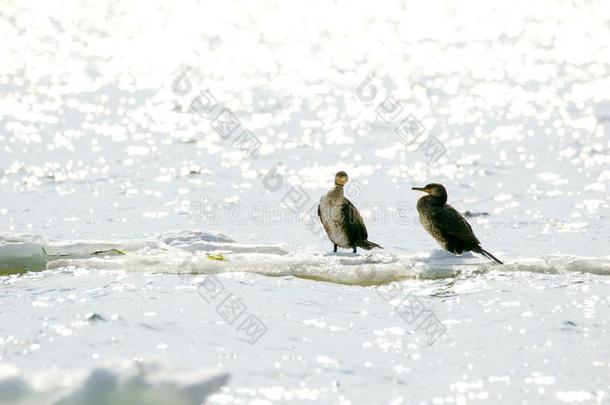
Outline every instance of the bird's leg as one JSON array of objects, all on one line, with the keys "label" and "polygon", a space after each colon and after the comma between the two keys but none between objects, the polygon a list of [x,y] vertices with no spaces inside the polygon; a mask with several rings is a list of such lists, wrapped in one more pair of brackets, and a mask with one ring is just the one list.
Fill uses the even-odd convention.
[{"label": "bird's leg", "polygon": [[353,253],[356,254],[357,252],[357,248],[355,245],[353,248]]},{"label": "bird's leg", "polygon": [[334,244],[334,251],[332,252],[337,253],[337,248],[338,248],[337,244]]}]

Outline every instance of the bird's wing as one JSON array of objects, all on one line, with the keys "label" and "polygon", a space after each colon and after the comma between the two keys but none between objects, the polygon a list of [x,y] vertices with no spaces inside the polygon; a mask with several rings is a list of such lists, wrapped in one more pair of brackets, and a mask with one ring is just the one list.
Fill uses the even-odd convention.
[{"label": "bird's wing", "polygon": [[342,207],[342,212],[344,220],[346,231],[348,238],[352,241],[362,241],[367,240],[368,234],[365,225],[361,216],[358,211],[352,203],[345,197]]},{"label": "bird's wing", "polygon": [[474,234],[470,225],[464,217],[459,212],[449,205],[447,204],[443,207],[434,213],[434,223],[441,231],[462,241],[478,245],[480,243]]}]

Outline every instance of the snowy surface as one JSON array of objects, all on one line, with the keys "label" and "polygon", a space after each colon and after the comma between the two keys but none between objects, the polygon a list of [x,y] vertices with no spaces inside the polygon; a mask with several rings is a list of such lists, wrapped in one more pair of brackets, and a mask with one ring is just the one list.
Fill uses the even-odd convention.
[{"label": "snowy surface", "polygon": [[23,371],[9,364],[0,364],[0,389],[2,396],[0,403],[28,405],[54,403],[65,405],[96,404],[110,404],[125,405],[144,404],[159,405],[171,403],[178,405],[198,405],[228,381],[228,376],[217,372],[216,374],[194,368],[188,370],[168,369],[158,364],[139,361],[116,361],[90,369]]},{"label": "snowy surface", "polygon": [[[200,382],[231,375],[207,403],[350,403],[354,404],[607,403],[610,395],[610,345],[608,337],[610,262],[610,3],[606,1],[515,1],[263,2],[79,2],[5,2],[0,13],[0,290],[0,387],[61,374],[72,383],[47,387],[61,397],[81,388],[96,369],[127,379],[116,364],[159,363],[159,370],[178,368],[201,373]],[[506,263],[499,268],[471,255],[456,257],[443,253],[419,225],[415,205],[420,195],[409,188],[435,181],[447,186],[450,203],[467,216],[483,246]],[[351,175],[346,193],[363,214],[372,240],[385,248],[355,256],[345,251],[334,256],[315,219],[315,206],[339,169]],[[222,111],[234,114],[241,125],[225,138],[215,117]],[[397,129],[405,116],[421,124],[422,132],[408,141]],[[231,298],[243,310],[235,320],[226,318],[218,306]],[[431,158],[422,145],[436,139],[445,152]],[[243,150],[245,129],[261,143]],[[260,322],[262,334],[248,335],[247,320]],[[435,328],[421,322],[423,318],[439,321]],[[178,379],[173,389],[193,382]]]}]

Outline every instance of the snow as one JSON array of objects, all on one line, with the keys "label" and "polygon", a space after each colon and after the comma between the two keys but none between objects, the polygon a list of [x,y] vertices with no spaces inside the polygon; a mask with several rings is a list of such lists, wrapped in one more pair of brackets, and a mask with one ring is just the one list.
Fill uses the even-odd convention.
[{"label": "snow", "polygon": [[115,361],[91,370],[36,370],[24,372],[9,364],[0,363],[0,390],[3,395],[0,403],[22,404],[60,403],[65,404],[107,403],[126,405],[136,403],[157,404],[198,405],[229,380],[226,374],[197,370],[184,371],[177,368],[165,368],[159,364],[138,362]]}]

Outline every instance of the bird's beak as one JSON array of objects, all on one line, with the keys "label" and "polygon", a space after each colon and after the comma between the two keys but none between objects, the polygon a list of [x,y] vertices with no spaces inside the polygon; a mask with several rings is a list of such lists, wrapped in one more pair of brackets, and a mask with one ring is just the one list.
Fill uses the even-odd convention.
[{"label": "bird's beak", "polygon": [[412,187],[412,190],[420,191],[425,192],[430,192],[424,187]]}]

